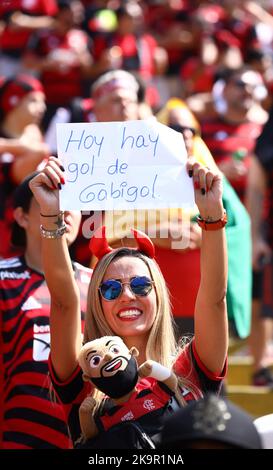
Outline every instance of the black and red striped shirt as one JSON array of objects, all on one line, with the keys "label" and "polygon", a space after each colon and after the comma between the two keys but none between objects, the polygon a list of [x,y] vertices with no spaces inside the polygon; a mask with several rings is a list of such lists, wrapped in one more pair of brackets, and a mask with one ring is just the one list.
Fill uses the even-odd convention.
[{"label": "black and red striped shirt", "polygon": [[[0,413],[0,446],[7,449],[59,448],[70,448],[71,444],[68,434],[66,420],[61,405],[53,402],[50,392],[50,383],[48,375],[48,358],[50,347],[50,328],[49,324],[50,304],[50,295],[43,275],[27,266],[24,257],[18,257],[0,261],[0,298],[1,320],[0,353],[0,368],[2,373]],[[87,289],[89,284],[91,271],[75,262],[74,267],[75,277],[81,291],[82,311],[85,311]]]},{"label": "black and red striped shirt", "polygon": [[[251,155],[253,152],[256,141],[261,131],[261,125],[254,122],[232,123],[222,118],[218,117],[205,120],[201,122],[202,137],[210,150],[217,164],[221,163],[225,161],[229,161],[235,156],[235,152],[239,150],[244,152],[244,157],[242,161],[247,170],[249,169]],[[247,174],[242,176],[235,180],[230,180],[231,184],[236,191],[242,201],[243,201],[247,183]]]}]

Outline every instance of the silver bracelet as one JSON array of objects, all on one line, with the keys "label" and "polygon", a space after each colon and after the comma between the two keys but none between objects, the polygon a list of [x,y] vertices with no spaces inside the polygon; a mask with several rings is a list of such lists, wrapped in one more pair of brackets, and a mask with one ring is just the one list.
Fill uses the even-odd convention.
[{"label": "silver bracelet", "polygon": [[41,224],[40,226],[40,230],[42,237],[46,238],[53,239],[61,238],[64,234],[66,231],[66,225],[64,222],[63,225],[62,225],[56,229],[52,230],[49,230],[45,229]]}]

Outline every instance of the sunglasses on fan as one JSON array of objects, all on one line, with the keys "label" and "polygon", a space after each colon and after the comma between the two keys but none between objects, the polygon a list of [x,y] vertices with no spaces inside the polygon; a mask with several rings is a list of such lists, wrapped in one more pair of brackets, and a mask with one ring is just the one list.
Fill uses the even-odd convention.
[{"label": "sunglasses on fan", "polygon": [[131,291],[134,295],[143,297],[148,295],[151,291],[154,283],[150,278],[143,276],[137,276],[132,278],[127,282],[122,282],[118,280],[114,279],[110,279],[101,283],[99,290],[102,296],[105,300],[110,301],[117,299],[123,291],[123,286],[128,285]]},{"label": "sunglasses on fan", "polygon": [[192,136],[195,136],[199,134],[197,130],[192,127],[186,126],[182,126],[178,124],[169,124],[169,127],[174,130],[183,134],[184,133],[190,131],[192,134]]}]

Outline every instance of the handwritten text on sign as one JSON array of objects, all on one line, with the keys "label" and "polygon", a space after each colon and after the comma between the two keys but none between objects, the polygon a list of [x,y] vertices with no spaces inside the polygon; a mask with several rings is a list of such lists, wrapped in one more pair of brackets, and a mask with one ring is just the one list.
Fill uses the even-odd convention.
[{"label": "handwritten text on sign", "polygon": [[187,156],[182,136],[178,133],[152,119],[144,121],[131,121],[125,122],[57,124],[58,155],[65,169],[66,184],[62,186],[60,193],[61,210],[110,210],[143,209],[177,207],[193,207],[194,201],[192,182],[188,176],[185,167]]}]

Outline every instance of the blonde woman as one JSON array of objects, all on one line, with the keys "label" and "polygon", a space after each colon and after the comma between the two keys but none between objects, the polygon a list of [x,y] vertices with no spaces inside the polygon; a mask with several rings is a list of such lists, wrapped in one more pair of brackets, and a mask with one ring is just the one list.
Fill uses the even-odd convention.
[{"label": "blonde woman", "polygon": [[[179,392],[184,402],[201,397],[207,390],[218,391],[225,373],[228,338],[226,303],[227,265],[225,230],[226,218],[222,203],[222,180],[218,173],[210,171],[194,161],[189,161],[186,168],[193,180],[196,203],[200,212],[199,224],[203,229],[201,264],[201,280],[195,308],[195,336],[180,350],[174,340],[167,286],[154,257],[154,248],[150,239],[139,232],[135,232],[137,248],[119,248],[112,250],[109,246],[102,230],[101,237],[91,240],[92,248],[99,260],[90,283],[87,306],[84,342],[106,335],[119,335],[128,348],[135,346],[139,350],[138,365],[149,359],[159,362],[164,366],[173,368],[180,382]],[[83,381],[78,362],[79,352],[82,344],[80,323],[79,292],[75,283],[67,246],[63,236],[66,229],[59,207],[58,187],[65,177],[57,159],[51,156],[44,170],[31,181],[30,186],[40,207],[41,219],[42,249],[45,275],[51,295],[51,354],[50,361],[51,377],[55,391],[64,405],[74,443],[80,436],[79,418],[77,410],[88,393],[95,393],[90,384]],[[136,411],[137,395],[127,405],[125,419],[141,422],[150,410]],[[152,392],[154,379],[149,377],[138,381],[136,394]],[[110,414],[115,425],[115,410],[108,401],[109,408],[104,412]],[[152,425],[159,427],[160,416]],[[154,430],[145,430],[152,436]],[[99,441],[98,448],[104,445]]]}]

